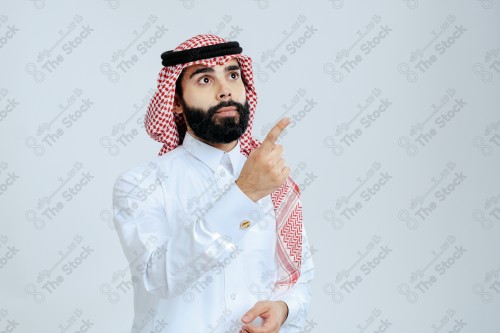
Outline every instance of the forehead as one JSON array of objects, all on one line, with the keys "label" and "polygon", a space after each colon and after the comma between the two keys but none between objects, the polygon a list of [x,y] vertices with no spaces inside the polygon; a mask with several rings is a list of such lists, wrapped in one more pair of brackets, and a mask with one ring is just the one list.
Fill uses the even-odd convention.
[{"label": "forehead", "polygon": [[211,66],[206,66],[201,64],[193,65],[189,66],[185,68],[185,74],[189,74],[200,68],[210,67],[214,69],[216,72],[220,71],[224,71],[224,68],[228,66],[235,65],[239,65],[239,63],[236,58],[233,58],[228,60],[228,61],[221,65]]}]

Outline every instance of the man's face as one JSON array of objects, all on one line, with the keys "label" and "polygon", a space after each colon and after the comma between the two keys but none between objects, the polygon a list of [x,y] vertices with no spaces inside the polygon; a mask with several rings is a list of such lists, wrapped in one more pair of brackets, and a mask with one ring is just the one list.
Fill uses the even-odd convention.
[{"label": "man's face", "polygon": [[207,67],[203,65],[195,65],[185,68],[181,83],[182,89],[182,96],[176,96],[177,101],[174,111],[184,113],[186,122],[194,134],[201,139],[211,143],[229,143],[239,138],[247,129],[250,113],[248,101],[246,100],[245,87],[241,78],[241,72],[239,64],[236,59],[231,59],[224,64],[211,67]]}]

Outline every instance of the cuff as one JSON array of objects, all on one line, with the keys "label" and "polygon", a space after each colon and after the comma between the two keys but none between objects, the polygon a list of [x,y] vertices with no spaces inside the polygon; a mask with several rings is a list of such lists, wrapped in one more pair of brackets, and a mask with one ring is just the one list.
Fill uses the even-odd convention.
[{"label": "cuff", "polygon": [[233,182],[226,191],[221,194],[215,201],[212,206],[205,215],[204,219],[212,230],[220,234],[229,241],[235,244],[253,228],[257,222],[252,216],[260,216],[261,209],[259,205],[251,200],[247,195],[243,193],[237,184]]},{"label": "cuff", "polygon": [[285,326],[297,320],[299,315],[300,305],[298,301],[294,296],[289,294],[285,294],[277,299],[286,303],[288,307],[288,314],[287,318],[283,324],[282,326]]}]

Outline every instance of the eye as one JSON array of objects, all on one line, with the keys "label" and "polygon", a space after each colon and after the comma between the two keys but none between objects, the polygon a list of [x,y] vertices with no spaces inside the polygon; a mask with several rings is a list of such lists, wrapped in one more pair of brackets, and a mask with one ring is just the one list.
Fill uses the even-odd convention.
[{"label": "eye", "polygon": [[230,75],[231,78],[235,80],[237,80],[240,76],[238,72],[231,72]]},{"label": "eye", "polygon": [[206,76],[201,77],[198,81],[198,83],[199,83],[203,85],[210,83],[210,79],[211,81],[210,77]]}]

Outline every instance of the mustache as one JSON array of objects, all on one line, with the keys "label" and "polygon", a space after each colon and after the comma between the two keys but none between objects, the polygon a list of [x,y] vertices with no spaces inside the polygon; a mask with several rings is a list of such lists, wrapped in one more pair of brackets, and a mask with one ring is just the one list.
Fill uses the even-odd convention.
[{"label": "mustache", "polygon": [[233,106],[236,107],[236,111],[240,114],[240,117],[243,113],[244,107],[244,105],[238,102],[231,100],[227,101],[223,101],[216,105],[210,108],[209,109],[207,113],[210,118],[221,108],[225,107],[229,107]]}]

